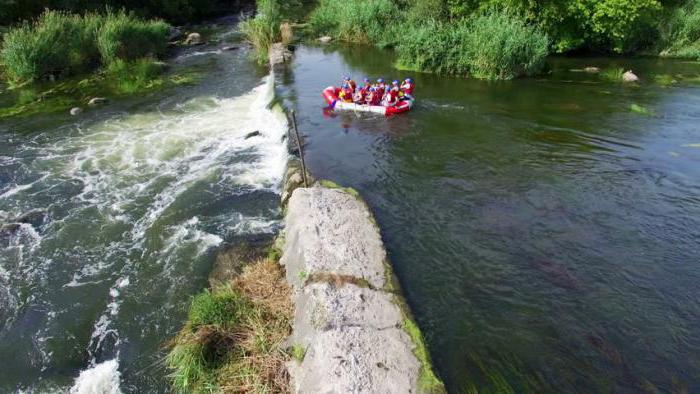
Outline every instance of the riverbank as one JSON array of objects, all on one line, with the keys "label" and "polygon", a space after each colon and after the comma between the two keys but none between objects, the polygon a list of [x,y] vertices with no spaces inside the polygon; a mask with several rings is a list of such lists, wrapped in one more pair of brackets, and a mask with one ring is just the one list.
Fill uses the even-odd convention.
[{"label": "riverbank", "polygon": [[[213,288],[196,297],[191,307],[188,322],[175,340],[168,361],[176,389],[184,391],[199,391],[208,386],[236,391],[248,388],[256,392],[317,392],[321,391],[348,392],[352,391],[438,393],[446,391],[435,374],[423,337],[404,300],[383,246],[377,226],[367,206],[356,192],[325,181],[315,182],[311,188],[302,187],[299,167],[294,163],[287,172],[283,200],[288,199],[285,208],[285,230],[268,249],[267,255],[243,252],[248,247],[238,247],[217,263],[211,280]],[[211,300],[208,309],[222,311],[216,315],[201,313],[203,299]],[[256,346],[250,346],[250,334],[259,342]],[[263,275],[267,280],[256,279],[261,271],[272,274]],[[251,281],[258,292],[250,294]],[[235,338],[235,342],[222,340],[218,338]],[[283,271],[286,283],[279,282]]]}]

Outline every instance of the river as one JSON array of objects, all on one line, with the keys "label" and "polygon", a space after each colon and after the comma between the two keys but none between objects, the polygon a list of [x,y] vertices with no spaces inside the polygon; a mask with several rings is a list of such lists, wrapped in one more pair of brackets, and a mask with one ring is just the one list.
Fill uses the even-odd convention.
[{"label": "river", "polygon": [[[419,101],[411,113],[390,118],[324,111],[320,91],[343,76],[404,77],[393,69],[391,53],[360,47],[300,47],[289,70],[274,76],[281,100],[296,111],[306,142],[307,162],[313,174],[359,190],[376,214],[396,272],[427,341],[438,372],[452,392],[665,392],[700,391],[700,183],[700,88],[686,81],[700,73],[697,63],[649,59],[551,58],[549,76],[498,83],[414,73]],[[276,233],[280,228],[279,186],[288,154],[282,140],[287,128],[283,115],[267,108],[274,80],[250,62],[248,49],[221,52],[213,46],[186,50],[171,61],[174,69],[198,67],[207,73],[194,84],[119,100],[74,119],[64,113],[0,121],[0,219],[21,224],[3,230],[0,254],[0,359],[7,361],[0,370],[0,392],[64,392],[100,388],[107,392],[169,392],[162,361],[167,341],[182,325],[190,297],[204,287],[217,252],[244,238]],[[634,68],[643,82],[627,86],[579,71],[586,65]],[[247,139],[248,133],[258,130],[263,135]]]},{"label": "river", "polygon": [[[300,129],[306,137],[307,163],[314,175],[358,189],[375,212],[392,261],[409,302],[424,333],[438,371],[451,392],[655,392],[700,392],[700,199],[700,87],[686,82],[700,74],[698,63],[652,59],[550,58],[550,75],[502,83],[415,73],[418,102],[412,113],[389,118],[357,113],[331,113],[324,111],[320,91],[345,75],[391,79],[409,75],[393,70],[391,53],[360,47],[300,47],[290,72],[278,76],[286,104],[297,109]],[[633,68],[643,80],[637,85],[625,85],[580,71],[587,66]]]},{"label": "river", "polygon": [[[275,234],[280,227],[279,188],[288,153],[283,139],[288,129],[284,114],[267,108],[273,96],[273,78],[250,62],[249,50],[221,51],[214,45],[184,50],[171,60],[173,71],[195,67],[207,72],[196,84],[116,100],[105,108],[91,109],[75,118],[65,113],[8,120],[0,122],[0,220],[22,223],[3,229],[0,247],[0,370],[0,392],[170,392],[163,363],[167,341],[182,327],[190,297],[204,288],[217,251],[246,238]],[[245,138],[252,131],[261,131],[259,136]]]}]

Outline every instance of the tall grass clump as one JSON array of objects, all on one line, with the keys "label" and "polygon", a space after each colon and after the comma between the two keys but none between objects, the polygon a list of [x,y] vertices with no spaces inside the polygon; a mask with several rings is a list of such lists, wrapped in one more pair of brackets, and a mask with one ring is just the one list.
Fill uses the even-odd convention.
[{"label": "tall grass clump", "polygon": [[269,49],[272,44],[280,38],[280,25],[282,21],[282,13],[280,5],[277,0],[257,0],[257,11],[255,17],[242,22],[241,27],[243,32],[254,47],[256,51],[256,58],[260,64],[267,62]]},{"label": "tall grass clump", "polygon": [[2,48],[0,52],[0,60],[10,81],[16,83],[29,82],[51,75],[56,77],[75,74],[87,71],[99,65],[99,52],[96,45],[96,35],[101,23],[98,16],[90,14],[83,17],[57,11],[48,11],[42,14],[34,23],[25,23],[8,31],[3,37]]},{"label": "tall grass clump", "polygon": [[663,23],[661,35],[664,48],[661,53],[662,56],[672,56],[700,60],[700,0],[690,0],[688,3],[674,11],[667,22]]},{"label": "tall grass clump", "polygon": [[211,291],[206,291],[193,298],[188,315],[188,320],[185,326],[173,341],[171,350],[166,359],[173,385],[177,392],[199,393],[204,392],[288,392],[288,380],[284,364],[290,358],[282,344],[291,331],[292,308],[289,288],[284,279],[280,266],[273,260],[265,259],[246,267],[242,275],[231,284]]},{"label": "tall grass clump", "polygon": [[401,23],[402,13],[395,0],[320,0],[318,7],[310,15],[309,24],[314,33],[320,35],[330,35],[337,39],[348,42],[381,44],[383,43],[390,44],[402,37],[398,36],[391,37],[396,30],[391,27]]},{"label": "tall grass clump", "polygon": [[34,81],[49,77],[60,78],[94,70],[101,66],[106,66],[117,59],[132,60],[148,56],[159,56],[164,53],[169,26],[161,21],[145,21],[123,11],[115,13],[109,12],[105,15],[94,14],[76,15],[58,11],[46,11],[32,23],[25,23],[8,31],[3,37],[0,61],[10,82],[17,84]]},{"label": "tall grass clump", "polygon": [[411,29],[409,34],[406,34],[396,48],[398,54],[397,67],[401,69],[417,71],[425,71],[446,74],[467,74],[469,70],[469,61],[467,57],[466,38],[469,31],[469,23],[461,22],[448,26],[441,23],[431,21],[420,26],[416,26]]},{"label": "tall grass clump", "polygon": [[509,79],[537,74],[543,69],[549,46],[549,41],[546,35],[515,16],[497,12],[490,12],[476,17],[449,24],[437,22],[429,22],[411,29],[397,46],[399,68],[452,74],[469,74],[476,78],[489,79]]},{"label": "tall grass clump", "polygon": [[522,76],[530,76],[540,73],[544,67],[546,58],[549,52],[549,38],[535,27],[527,25],[523,19],[501,12],[492,11],[476,17],[471,22],[464,43],[466,50],[464,54],[468,60],[468,69],[472,76],[485,79],[510,79]]},{"label": "tall grass clump", "polygon": [[169,31],[169,25],[163,21],[157,20],[146,21],[124,11],[110,12],[104,17],[104,23],[97,34],[97,43],[103,64],[109,64],[118,59],[128,61],[146,57],[158,57],[163,55],[166,48]]}]

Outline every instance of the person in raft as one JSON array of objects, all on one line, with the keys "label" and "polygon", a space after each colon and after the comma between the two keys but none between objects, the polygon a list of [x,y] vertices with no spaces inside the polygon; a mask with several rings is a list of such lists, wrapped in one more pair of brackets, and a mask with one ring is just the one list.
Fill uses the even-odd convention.
[{"label": "person in raft", "polygon": [[370,105],[375,106],[380,105],[382,97],[378,88],[376,87],[372,87],[371,89],[370,87],[370,92],[367,98],[367,104]]},{"label": "person in raft", "polygon": [[392,83],[392,86],[385,95],[384,103],[386,107],[391,107],[395,106],[398,102],[400,89],[398,80],[394,80]]},{"label": "person in raft", "polygon": [[339,93],[339,99],[345,102],[349,102],[352,103],[353,101],[353,91],[347,83],[342,86],[342,87]]},{"label": "person in raft", "polygon": [[405,82],[400,86],[400,90],[401,94],[400,95],[402,99],[408,99],[412,100],[414,98],[413,95],[414,90],[415,86],[412,79],[411,78],[407,78],[403,81]]},{"label": "person in raft", "polygon": [[383,99],[383,97],[386,92],[386,86],[384,82],[384,79],[380,78],[378,80],[377,78],[377,83],[375,84],[375,88],[380,99],[380,103]]},{"label": "person in raft", "polygon": [[370,79],[366,78],[363,80],[364,84],[364,85],[356,91],[355,96],[355,102],[363,104],[366,103],[369,92],[372,85],[371,84]]},{"label": "person in raft", "polygon": [[357,85],[355,81],[353,80],[348,76],[344,76],[343,78],[344,84],[347,84],[354,94],[357,88]]}]

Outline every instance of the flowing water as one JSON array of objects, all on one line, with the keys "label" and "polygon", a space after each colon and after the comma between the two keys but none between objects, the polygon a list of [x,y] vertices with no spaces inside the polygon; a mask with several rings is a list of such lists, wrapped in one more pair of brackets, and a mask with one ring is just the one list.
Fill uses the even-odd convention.
[{"label": "flowing water", "polygon": [[[0,392],[169,392],[162,363],[166,341],[182,326],[190,296],[204,288],[217,250],[251,235],[271,234],[279,230],[279,186],[288,155],[283,139],[288,127],[283,113],[267,108],[273,96],[273,79],[254,67],[246,49],[226,52],[204,47],[182,53],[172,62],[175,69],[198,67],[207,74],[194,85],[117,101],[103,109],[89,111],[77,119],[66,115],[39,116],[0,123],[0,220],[4,223],[0,238]],[[245,138],[252,131],[261,131],[259,136]]]},{"label": "flowing water", "polygon": [[[360,113],[335,113],[324,111],[320,91],[347,73],[358,80],[365,76],[392,78],[405,76],[392,68],[392,54],[365,48],[301,47],[290,72],[279,76],[288,105],[297,108],[300,130],[306,136],[307,164],[315,175],[358,189],[375,212],[397,274],[426,337],[437,369],[450,391],[517,392],[700,392],[700,114],[700,86],[688,82],[700,75],[700,64],[650,59],[551,59],[552,73],[543,78],[494,83],[416,73],[418,103],[411,113],[390,118]],[[641,83],[628,86],[579,71],[586,65],[633,68],[643,78]]]}]

